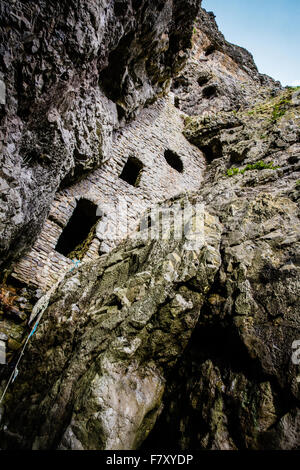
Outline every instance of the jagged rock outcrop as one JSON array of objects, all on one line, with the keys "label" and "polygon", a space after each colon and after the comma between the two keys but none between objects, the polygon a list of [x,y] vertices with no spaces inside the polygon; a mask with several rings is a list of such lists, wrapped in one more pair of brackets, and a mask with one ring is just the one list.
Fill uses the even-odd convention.
[{"label": "jagged rock outcrop", "polygon": [[206,116],[186,118],[185,136],[204,151],[209,164],[204,185],[197,193],[211,213],[217,215],[223,226],[220,251],[222,263],[212,288],[207,296],[190,343],[171,378],[165,397],[166,407],[146,446],[189,449],[300,449],[300,388],[299,361],[293,361],[293,344],[300,344],[299,289],[299,259],[300,252],[299,215],[300,110],[299,89],[289,89],[244,111],[212,113]]},{"label": "jagged rock outcrop", "polygon": [[117,0],[77,1],[14,1],[2,0],[0,7],[0,58],[1,102],[0,107],[1,181],[1,231],[0,252],[1,260],[16,258],[30,245],[40,229],[58,187],[80,177],[109,157],[109,153],[114,131],[121,121],[135,115],[139,109],[165,92],[171,78],[184,65],[191,38],[193,21],[199,8],[198,0],[138,1]]},{"label": "jagged rock outcrop", "polygon": [[214,204],[224,227],[220,249],[222,263],[212,288],[207,295],[190,343],[168,385],[165,399],[166,406],[147,444],[150,448],[213,449],[299,449],[300,413],[299,367],[292,360],[293,351],[292,344],[300,338],[300,322],[298,301],[299,279],[299,207],[286,196],[235,188],[221,205],[220,200],[224,195]]},{"label": "jagged rock outcrop", "polygon": [[[221,231],[221,225],[216,217],[203,212],[203,220],[205,244],[191,250],[188,245],[195,215],[185,221],[189,228],[182,240],[173,240],[144,242],[140,239],[130,240],[117,250],[95,262],[87,263],[74,274],[69,273],[52,294],[46,297],[48,306],[44,314],[42,323],[22,365],[22,373],[13,389],[13,394],[7,395],[6,408],[15,403],[9,413],[9,422],[2,420],[4,425],[1,446],[43,449],[56,447],[71,449],[132,449],[141,444],[152,428],[161,409],[166,377],[182,353],[196,324],[206,294],[210,289],[220,265],[219,247]],[[18,425],[24,423],[21,430]]]},{"label": "jagged rock outcrop", "polygon": [[[41,299],[34,309],[33,316],[44,313],[23,359],[18,378],[9,389],[1,409],[0,448],[69,449],[153,449],[157,448],[204,449],[300,449],[300,362],[299,358],[300,328],[299,304],[300,268],[299,212],[300,112],[299,89],[281,89],[281,85],[259,74],[251,57],[246,51],[227,43],[217,29],[212,15],[201,11],[194,34],[194,51],[183,75],[172,84],[177,106],[184,111],[185,137],[202,151],[207,161],[206,172],[197,192],[165,202],[163,206],[172,210],[185,202],[203,205],[201,233],[192,231],[197,223],[194,212],[185,220],[185,238],[172,240],[172,227],[157,239],[145,241],[138,231],[111,252],[94,261],[84,263],[69,273]],[[211,97],[202,93],[210,84],[201,79],[197,95],[195,86],[200,73],[214,73],[219,92]],[[129,98],[123,108],[127,118],[133,109]],[[146,212],[140,227],[147,227],[150,218]],[[121,100],[113,87],[109,99]],[[129,49],[123,64],[132,59]]]},{"label": "jagged rock outcrop", "polygon": [[[85,264],[74,274],[68,274],[47,300],[49,304],[36,335],[25,357],[19,377],[7,396],[1,439],[2,446],[33,448],[120,449],[139,447],[154,425],[147,447],[214,449],[299,449],[299,368],[292,360],[292,343],[300,337],[298,300],[299,282],[299,208],[292,194],[299,189],[292,169],[289,175],[290,185],[281,182],[281,171],[268,170],[252,170],[266,179],[271,172],[278,177],[272,179],[272,188],[257,177],[257,186],[248,186],[251,171],[233,177],[223,176],[223,182],[232,181],[229,189],[220,181],[215,185],[212,200],[205,205],[205,229],[204,245],[193,251],[186,250],[185,242],[159,241],[145,243],[129,240],[121,247],[98,261]],[[208,199],[205,187],[197,196],[198,200]],[[186,350],[186,345],[194,328],[193,336]],[[163,405],[164,409],[155,426]]]},{"label": "jagged rock outcrop", "polygon": [[172,89],[176,96],[177,107],[189,115],[202,115],[208,112],[214,112],[238,110],[247,107],[250,102],[254,103],[268,97],[271,93],[275,95],[280,91],[281,85],[265,75],[259,73],[253,59],[252,55],[245,49],[227,42],[217,26],[214,14],[201,9],[196,21],[193,33],[193,39],[194,46],[190,57],[183,71],[173,80]]},{"label": "jagged rock outcrop", "polygon": [[214,174],[215,181],[230,168],[242,167],[266,157],[268,162],[273,160],[282,163],[282,157],[286,163],[288,158],[294,153],[295,157],[287,162],[293,165],[298,163],[297,157],[299,150],[300,135],[299,120],[299,90],[290,88],[274,97],[270,96],[257,104],[249,107],[242,111],[216,112],[211,112],[203,116],[196,116],[186,117],[184,134],[188,140],[202,150],[210,167],[207,175]]}]

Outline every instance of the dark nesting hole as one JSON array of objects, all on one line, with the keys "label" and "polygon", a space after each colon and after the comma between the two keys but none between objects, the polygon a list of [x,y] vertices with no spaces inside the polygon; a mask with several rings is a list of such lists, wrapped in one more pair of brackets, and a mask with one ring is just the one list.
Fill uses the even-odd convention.
[{"label": "dark nesting hole", "polygon": [[214,159],[219,158],[221,158],[223,155],[222,143],[219,140],[215,139],[211,141],[209,145],[203,146],[201,147],[201,151],[203,152],[206,159],[208,163],[211,163]]},{"label": "dark nesting hole", "polygon": [[116,106],[117,108],[118,120],[121,121],[125,117],[126,113],[124,108],[117,104]]},{"label": "dark nesting hole", "polygon": [[180,107],[180,101],[179,97],[175,97],[174,102],[174,106],[179,109]]},{"label": "dark nesting hole", "polygon": [[181,158],[174,152],[168,149],[169,150],[165,150],[164,157],[168,164],[174,169],[180,173],[182,173],[184,168],[183,165]]},{"label": "dark nesting hole", "polygon": [[180,76],[173,80],[173,88],[176,89],[181,87],[185,87],[188,86],[189,83],[187,78],[183,76]]},{"label": "dark nesting hole", "polygon": [[78,161],[84,161],[88,159],[86,158],[88,158],[86,154],[84,154],[80,153],[77,149],[74,149],[73,155],[75,160]]},{"label": "dark nesting hole", "polygon": [[202,94],[203,98],[209,99],[215,97],[217,94],[217,86],[215,85],[209,85],[202,90]]},{"label": "dark nesting hole", "polygon": [[207,84],[210,79],[210,76],[204,75],[200,75],[197,80],[197,81],[199,85],[199,86],[203,86]]},{"label": "dark nesting hole", "polygon": [[288,163],[290,164],[294,164],[298,163],[298,162],[300,158],[299,156],[295,155],[291,156],[288,159]]},{"label": "dark nesting hole", "polygon": [[140,179],[143,166],[142,162],[135,157],[129,157],[120,175],[120,178],[127,182],[127,183],[137,187],[138,184]]},{"label": "dark nesting hole", "polygon": [[126,1],[122,0],[120,1],[116,1],[114,5],[114,12],[116,16],[124,16],[126,13],[128,8],[128,4]]},{"label": "dark nesting hole", "polygon": [[205,52],[205,56],[208,56],[214,53],[216,49],[214,45],[210,45],[206,50]]},{"label": "dark nesting hole", "polygon": [[[97,210],[97,206],[89,200],[81,199],[78,202],[68,223],[59,237],[55,250],[61,254],[67,257],[88,238],[91,231],[100,217],[96,215]],[[84,251],[81,255],[85,255]]]},{"label": "dark nesting hole", "polygon": [[240,163],[244,161],[247,155],[247,153],[249,149],[244,149],[244,151],[240,152],[235,151],[237,150],[231,150],[230,153],[229,167],[233,164],[235,164]]}]

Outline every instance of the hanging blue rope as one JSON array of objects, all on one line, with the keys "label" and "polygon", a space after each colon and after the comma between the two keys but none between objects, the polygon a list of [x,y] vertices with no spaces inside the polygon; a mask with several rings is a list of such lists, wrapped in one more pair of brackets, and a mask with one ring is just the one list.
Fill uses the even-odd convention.
[{"label": "hanging blue rope", "polygon": [[35,332],[38,325],[39,319],[35,324],[30,334],[29,335],[28,339],[30,339],[30,338]]},{"label": "hanging blue rope", "polygon": [[20,353],[18,360],[12,373],[8,381],[0,400],[0,404],[1,404],[6,394],[8,388],[10,384],[14,382],[19,372],[18,370],[18,366],[23,354],[24,354],[25,349],[30,338],[35,332],[37,328],[40,318],[37,318],[39,319],[35,322],[34,326],[31,331],[27,338],[23,347]]},{"label": "hanging blue rope", "polygon": [[81,261],[76,259],[72,259],[72,261],[75,265],[74,267],[73,266],[71,270],[70,268],[70,272],[71,272],[75,269],[74,268],[77,268],[79,265]]},{"label": "hanging blue rope", "polygon": [[12,380],[12,384],[14,382],[19,372],[17,368],[15,368],[14,373]]}]

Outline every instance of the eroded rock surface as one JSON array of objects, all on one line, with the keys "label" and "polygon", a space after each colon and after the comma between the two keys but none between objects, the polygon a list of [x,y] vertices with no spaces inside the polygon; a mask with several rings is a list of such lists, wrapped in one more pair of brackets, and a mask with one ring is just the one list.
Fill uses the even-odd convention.
[{"label": "eroded rock surface", "polygon": [[0,252],[1,260],[19,257],[24,248],[29,246],[39,231],[58,187],[79,178],[108,158],[114,131],[122,121],[136,115],[139,109],[165,92],[171,78],[184,65],[191,42],[192,24],[199,7],[198,0],[138,1],[109,0],[85,1],[28,1],[12,1],[3,0],[0,7],[0,66],[1,100],[0,108],[1,130],[0,136],[1,154],[1,229]]},{"label": "eroded rock surface", "polygon": [[288,89],[240,112],[211,112],[205,116],[194,116],[186,118],[185,136],[203,151],[208,161],[206,180],[198,195],[211,213],[217,215],[223,226],[220,251],[222,264],[211,290],[207,296],[190,343],[173,374],[165,396],[166,407],[154,430],[145,446],[190,449],[300,449],[299,388],[300,379],[298,362],[293,359],[294,351],[293,346],[300,338],[299,295],[299,165],[300,157],[299,134],[299,89]]},{"label": "eroded rock surface", "polygon": [[[204,232],[205,244],[196,250],[186,249],[186,240],[144,243],[130,240],[122,247],[96,262],[92,262],[77,270],[75,275],[68,274],[51,296],[39,330],[22,365],[22,374],[8,399],[13,404],[19,395],[19,405],[10,417],[2,436],[8,445],[39,449],[56,447],[78,449],[123,449],[136,448],[150,432],[161,409],[166,377],[182,353],[197,322],[206,294],[210,289],[220,265],[219,245],[222,227],[216,217],[204,212]],[[24,416],[25,428],[19,430],[20,416]],[[186,223],[192,225],[192,219]]]},{"label": "eroded rock surface", "polygon": [[218,207],[224,230],[220,249],[222,264],[200,313],[198,322],[190,343],[172,377],[165,396],[166,407],[147,444],[151,448],[159,447],[189,449],[298,449],[300,444],[299,435],[300,428],[299,413],[299,366],[292,362],[293,342],[300,337],[300,323],[298,299],[299,285],[299,207],[287,197],[261,193],[255,195],[240,191]]},{"label": "eroded rock surface", "polygon": [[214,14],[201,9],[196,20],[192,38],[194,46],[188,61],[183,71],[173,80],[172,89],[176,95],[177,107],[189,115],[202,115],[208,112],[215,112],[244,109],[250,102],[254,103],[263,99],[271,94],[276,95],[281,88],[280,82],[276,82],[266,75],[259,74],[252,55],[245,49],[227,42],[217,26]]},{"label": "eroded rock surface", "polygon": [[[34,309],[33,316],[44,312],[39,326],[23,359],[18,378],[9,389],[1,410],[1,448],[118,449],[154,448],[208,449],[300,449],[300,385],[299,354],[293,345],[300,343],[299,290],[299,212],[300,108],[299,89],[284,89],[270,78],[259,75],[251,56],[244,50],[227,43],[217,29],[212,15],[201,10],[194,32],[194,49],[183,75],[172,84],[178,107],[184,111],[185,137],[202,151],[207,161],[206,172],[197,192],[165,202],[170,209],[185,201],[203,204],[201,244],[189,244],[195,213],[186,222],[185,238],[178,240],[169,237],[146,241],[135,235],[98,260],[84,263],[69,273],[41,299]],[[128,117],[139,100],[135,92],[133,102],[124,94],[119,117]],[[204,78],[208,72],[218,84],[216,95],[203,94],[205,88],[212,85]],[[108,100],[120,100],[119,90],[113,88]],[[131,52],[127,51],[126,59],[131,63]]]}]

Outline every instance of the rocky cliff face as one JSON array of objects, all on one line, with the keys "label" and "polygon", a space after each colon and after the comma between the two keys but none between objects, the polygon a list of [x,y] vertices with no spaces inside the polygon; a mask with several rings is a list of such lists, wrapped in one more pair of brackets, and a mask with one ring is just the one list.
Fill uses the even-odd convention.
[{"label": "rocky cliff face", "polygon": [[100,165],[109,155],[114,133],[122,121],[136,115],[139,109],[165,92],[173,75],[184,65],[188,49],[191,45],[192,25],[199,8],[198,0],[138,1],[62,1],[58,3],[54,1],[4,1],[0,5],[0,70],[1,88],[6,87],[6,99],[0,104],[1,132],[1,261],[18,257],[37,235],[58,187],[81,177],[86,172]]},{"label": "rocky cliff face", "polygon": [[[196,192],[166,201],[164,206],[175,212],[186,203],[203,208],[200,215],[192,211],[185,220],[185,237],[176,240],[173,227],[159,239],[147,240],[138,231],[111,252],[70,272],[39,301],[32,314],[32,320],[40,316],[40,324],[23,359],[18,378],[8,390],[1,412],[1,448],[119,449],[154,448],[209,449],[300,449],[300,379],[298,346],[300,341],[299,290],[299,216],[300,106],[299,89],[281,89],[280,84],[258,73],[251,55],[247,51],[227,43],[217,29],[213,16],[201,9],[195,24],[192,53],[182,72],[172,68],[167,60],[157,72],[157,58],[139,82],[132,71],[136,62],[134,37],[145,29],[150,35],[172,15],[179,29],[172,29],[173,40],[166,46],[163,30],[156,48],[165,58],[187,46],[181,35],[190,24],[182,14],[183,2],[163,2],[165,6],[151,24],[150,3],[145,18],[138,9],[131,19],[131,41],[126,40],[110,54],[106,66],[100,71],[102,99],[114,110],[106,119],[127,119],[143,104],[159,94],[165,80],[177,72],[172,85],[176,106],[182,110],[187,140],[202,151],[207,163],[204,179]],[[86,120],[75,115],[67,141]],[[117,2],[121,22],[126,18],[125,3]],[[145,91],[151,81],[151,97]],[[195,224],[201,227],[195,238]],[[114,86],[107,87],[111,77]]]},{"label": "rocky cliff face", "polygon": [[210,112],[230,111],[243,109],[249,105],[267,98],[281,89],[281,85],[265,75],[259,73],[252,56],[247,50],[227,42],[217,26],[214,14],[201,10],[196,20],[193,32],[193,48],[189,60],[184,69],[173,81],[172,88],[176,96],[177,107],[189,115],[199,115]]}]

